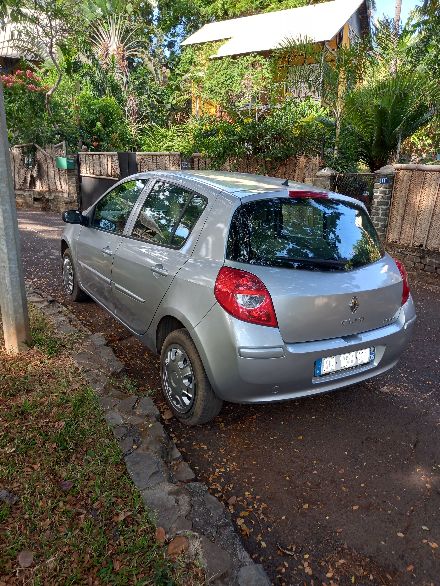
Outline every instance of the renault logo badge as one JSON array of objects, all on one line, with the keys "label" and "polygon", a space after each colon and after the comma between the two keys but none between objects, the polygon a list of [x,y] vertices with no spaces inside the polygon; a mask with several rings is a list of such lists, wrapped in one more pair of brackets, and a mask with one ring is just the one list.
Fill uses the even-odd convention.
[{"label": "renault logo badge", "polygon": [[353,296],[350,302],[349,306],[352,313],[354,313],[358,310],[359,306],[359,302],[357,297],[355,296]]}]

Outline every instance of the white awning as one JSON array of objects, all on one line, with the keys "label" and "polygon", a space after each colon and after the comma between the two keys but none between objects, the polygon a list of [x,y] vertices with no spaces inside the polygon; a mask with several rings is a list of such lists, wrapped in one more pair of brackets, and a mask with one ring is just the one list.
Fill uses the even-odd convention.
[{"label": "white awning", "polygon": [[291,9],[266,13],[234,19],[210,23],[206,25],[185,40],[181,45],[191,45],[217,41],[226,40],[213,57],[231,56],[255,52],[262,52],[277,49],[287,40],[318,42],[329,41],[341,30],[344,25],[366,0],[334,0],[329,2]]}]

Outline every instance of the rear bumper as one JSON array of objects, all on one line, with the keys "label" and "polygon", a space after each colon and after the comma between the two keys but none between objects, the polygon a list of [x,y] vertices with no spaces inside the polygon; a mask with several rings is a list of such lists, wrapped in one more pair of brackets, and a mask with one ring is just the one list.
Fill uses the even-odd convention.
[{"label": "rear bumper", "polygon": [[[307,396],[335,390],[381,374],[396,365],[410,337],[416,315],[411,297],[401,309],[396,321],[381,328],[360,334],[320,341],[292,344],[284,344],[278,329],[259,326],[242,322],[225,313],[217,304],[194,330],[194,340],[204,363],[210,381],[217,395],[226,401],[242,403],[269,402]],[[373,363],[322,377],[314,377],[314,364],[317,359],[353,351],[372,346],[376,349]]]}]

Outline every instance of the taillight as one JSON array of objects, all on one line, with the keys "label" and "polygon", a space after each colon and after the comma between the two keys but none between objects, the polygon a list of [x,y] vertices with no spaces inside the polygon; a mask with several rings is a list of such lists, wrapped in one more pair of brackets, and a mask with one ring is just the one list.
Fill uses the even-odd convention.
[{"label": "taillight", "polygon": [[263,282],[254,274],[241,270],[229,267],[222,267],[219,272],[216,281],[214,291],[215,296],[220,305],[229,313],[233,316],[243,321],[266,326],[277,327],[277,320],[271,297]]},{"label": "taillight", "polygon": [[318,199],[322,198],[327,199],[328,197],[328,193],[319,191],[301,190],[289,190],[288,194],[290,198],[297,199],[302,199],[306,198]]},{"label": "taillight", "polygon": [[394,259],[395,262],[400,273],[402,277],[403,284],[401,304],[402,306],[406,303],[408,299],[410,294],[410,290],[408,281],[408,277],[407,272],[402,262],[396,259]]}]

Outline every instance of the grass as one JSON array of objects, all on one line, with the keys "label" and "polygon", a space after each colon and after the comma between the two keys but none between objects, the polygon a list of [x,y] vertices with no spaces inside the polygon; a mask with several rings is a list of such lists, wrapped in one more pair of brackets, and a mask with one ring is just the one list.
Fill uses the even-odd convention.
[{"label": "grass", "polygon": [[[165,556],[165,547],[155,539],[155,526],[126,472],[119,449],[105,422],[93,391],[84,384],[66,349],[69,343],[55,334],[43,316],[35,310],[31,314],[33,346],[27,353],[16,356],[6,354],[0,338],[0,488],[17,496],[15,504],[0,503],[0,583],[44,585],[102,584],[123,585],[129,584],[162,586],[202,584],[199,569],[180,560],[174,563]],[[20,568],[17,557],[24,549],[33,553],[32,565],[28,568]]]}]

